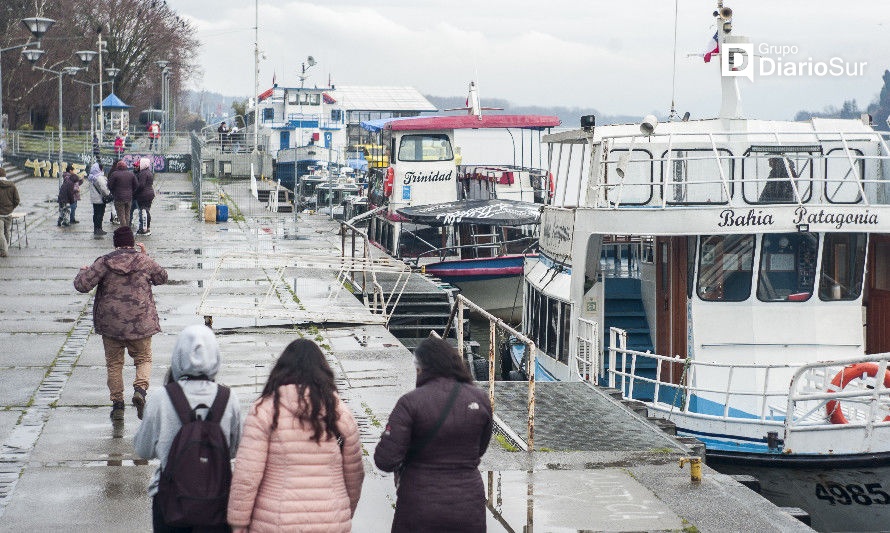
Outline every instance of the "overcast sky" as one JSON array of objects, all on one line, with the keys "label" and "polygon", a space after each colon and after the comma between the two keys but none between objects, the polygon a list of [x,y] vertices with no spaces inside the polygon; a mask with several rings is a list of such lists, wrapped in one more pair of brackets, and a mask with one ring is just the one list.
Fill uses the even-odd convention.
[{"label": "overcast sky", "polygon": [[[299,65],[311,54],[318,62],[306,84],[324,86],[330,77],[335,85],[406,85],[437,96],[465,95],[468,81],[476,79],[484,106],[486,96],[504,98],[517,105],[590,106],[604,113],[641,115],[654,111],[666,115],[671,103],[674,30],[674,2],[667,0],[448,0],[388,0],[260,1],[259,6],[259,45],[266,58],[260,62],[260,91],[270,87],[274,71],[280,86],[298,86]],[[854,97],[863,108],[879,95],[884,70],[890,69],[890,2],[883,0],[726,0],[726,5],[735,9],[733,34],[748,36],[756,46],[796,46],[798,53],[783,61],[828,61],[835,56],[852,63],[867,62],[863,76],[756,77],[754,81],[741,80],[744,113],[751,118],[790,119],[800,109],[818,110]],[[243,97],[253,93],[254,2],[247,0],[168,0],[168,4],[193,22],[199,33],[203,77],[191,86]],[[688,53],[702,53],[716,29],[711,15],[717,2],[709,0],[680,0],[677,30],[676,99],[678,112],[690,111],[694,117],[716,116],[719,106],[719,60],[706,65],[701,57],[687,58]]]}]

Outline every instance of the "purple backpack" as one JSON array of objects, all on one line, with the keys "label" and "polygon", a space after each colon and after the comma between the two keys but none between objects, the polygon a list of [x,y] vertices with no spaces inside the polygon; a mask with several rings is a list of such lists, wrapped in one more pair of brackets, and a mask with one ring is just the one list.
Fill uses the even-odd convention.
[{"label": "purple backpack", "polygon": [[192,409],[182,389],[177,382],[171,381],[165,388],[182,424],[172,443],[165,466],[161,473],[158,494],[160,508],[166,525],[182,527],[224,525],[232,476],[230,450],[220,423],[230,396],[230,389],[219,384],[216,396],[205,418],[201,419],[195,411],[206,408],[202,403]]}]

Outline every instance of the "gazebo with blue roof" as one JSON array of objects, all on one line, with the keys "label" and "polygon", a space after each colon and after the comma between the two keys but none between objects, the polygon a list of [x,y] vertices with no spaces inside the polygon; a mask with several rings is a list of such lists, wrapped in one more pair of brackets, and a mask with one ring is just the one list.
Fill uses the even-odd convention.
[{"label": "gazebo with blue roof", "polygon": [[[112,92],[101,103],[94,106],[100,126],[100,130],[107,132],[113,135],[121,132],[126,133],[129,127],[129,110],[132,106],[126,104],[117,96]],[[104,117],[100,115],[104,113]]]}]

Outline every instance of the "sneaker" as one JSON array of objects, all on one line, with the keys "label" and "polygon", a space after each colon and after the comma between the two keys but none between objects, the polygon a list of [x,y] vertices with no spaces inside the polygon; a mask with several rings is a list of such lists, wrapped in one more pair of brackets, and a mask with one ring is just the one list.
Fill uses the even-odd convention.
[{"label": "sneaker", "polygon": [[146,233],[147,232],[142,229],[140,229],[136,231],[137,236],[138,235],[145,235]]},{"label": "sneaker", "polygon": [[80,222],[77,220],[72,220],[71,219],[70,224],[77,224]]},{"label": "sneaker", "polygon": [[141,234],[145,236],[150,236],[151,234],[151,230],[149,229],[147,229]]},{"label": "sneaker", "polygon": [[124,419],[125,405],[123,401],[113,402],[113,405],[110,416],[113,421],[125,420]]},{"label": "sneaker", "polygon": [[94,228],[94,235],[99,236],[103,236],[107,234],[107,232],[100,228],[96,228],[95,230]]},{"label": "sneaker", "polygon": [[145,405],[146,391],[139,387],[134,387],[134,393],[132,399],[133,406],[137,408],[137,415],[138,419],[142,420]]}]

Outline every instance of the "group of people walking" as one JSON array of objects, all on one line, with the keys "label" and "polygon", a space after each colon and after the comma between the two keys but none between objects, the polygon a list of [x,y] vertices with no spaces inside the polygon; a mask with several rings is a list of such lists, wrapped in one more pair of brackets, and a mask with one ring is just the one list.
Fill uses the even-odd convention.
[{"label": "group of people walking", "polygon": [[[108,233],[102,228],[106,205],[113,202],[113,211],[110,218],[111,223],[132,226],[134,213],[138,213],[138,235],[151,235],[151,206],[155,197],[154,180],[150,158],[145,157],[135,160],[132,171],[124,160],[117,160],[107,177],[102,163],[98,160],[92,164],[86,179],[93,210],[94,237],[102,237]],[[79,223],[75,216],[77,205],[81,198],[81,190],[85,180],[75,173],[72,163],[68,165],[63,175],[58,197],[59,211],[57,226],[67,226]]]},{"label": "group of people walking", "polygon": [[[169,500],[163,480],[177,476],[171,455],[179,451],[175,439],[185,421],[169,391],[171,381],[183,390],[189,409],[207,409],[224,387],[213,382],[220,368],[219,346],[210,328],[196,325],[185,328],[175,345],[166,387],[149,395],[143,420],[135,437],[135,451],[140,457],[161,460],[149,486],[154,531],[256,531],[350,531],[365,476],[358,428],[354,415],[339,397],[333,372],[318,344],[304,338],[291,342],[277,359],[259,396],[251,406],[242,427],[238,397],[230,394],[225,405],[205,415],[216,421],[225,439],[228,456],[236,459],[224,512],[215,510],[212,502],[192,514],[191,522],[183,522],[181,509]],[[431,337],[420,343],[415,353],[417,388],[399,398],[373,455],[378,469],[396,474],[397,497],[392,532],[481,532],[486,530],[484,485],[478,467],[492,435],[492,410],[486,394],[473,384],[469,372],[454,348],[446,341]],[[204,518],[215,515],[219,523],[207,523]]]},{"label": "group of people walking", "polygon": [[[135,436],[135,452],[141,457],[160,461],[150,483],[153,529],[157,532],[204,531],[350,531],[364,480],[363,452],[355,416],[339,396],[334,373],[319,345],[308,339],[293,340],[278,357],[258,398],[253,402],[243,423],[238,396],[215,381],[221,366],[220,348],[212,330],[203,325],[188,326],[181,332],[174,347],[164,387],[149,390],[152,364],[152,336],[161,330],[151,287],[167,283],[167,271],[150,258],[144,243],[137,243],[130,227],[123,226],[114,231],[114,250],[81,269],[73,283],[79,293],[96,289],[93,312],[95,332],[103,337],[113,422],[123,424],[125,409],[123,371],[125,350],[133,358],[136,368],[132,401],[141,424]],[[487,395],[472,383],[471,375],[454,347],[444,340],[430,336],[415,348],[416,389],[402,396],[393,409],[373,456],[378,469],[395,474],[397,497],[392,532],[435,531],[477,532],[486,530],[484,486],[478,466],[492,436],[492,411]]]}]

